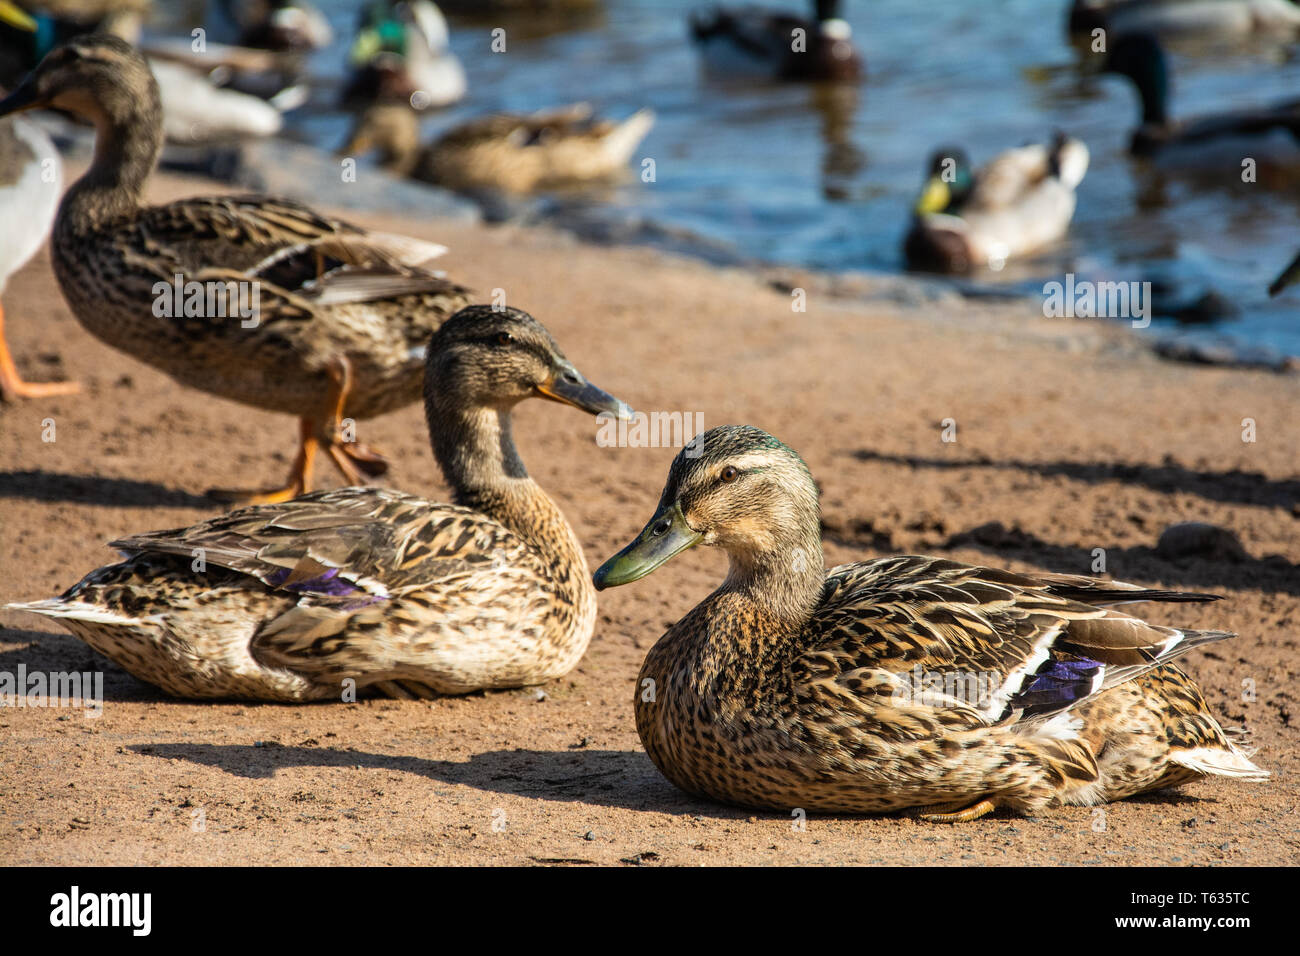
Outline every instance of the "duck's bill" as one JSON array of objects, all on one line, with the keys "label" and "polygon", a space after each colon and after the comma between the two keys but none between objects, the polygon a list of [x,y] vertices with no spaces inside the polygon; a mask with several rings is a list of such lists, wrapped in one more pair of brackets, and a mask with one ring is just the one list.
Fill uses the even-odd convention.
[{"label": "duck's bill", "polygon": [[1300,280],[1300,254],[1290,264],[1274,281],[1270,286],[1268,290],[1270,297],[1278,295],[1284,289]]},{"label": "duck's bill", "polygon": [[596,415],[606,413],[621,418],[630,418],[631,410],[625,403],[587,381],[573,368],[560,370],[551,380],[535,387],[541,397],[557,402],[570,405]]},{"label": "duck's bill", "polygon": [[951,197],[951,191],[947,183],[937,176],[932,176],[928,181],[916,203],[915,209],[918,214],[931,214],[941,212],[948,207]]},{"label": "duck's bill", "polygon": [[0,21],[16,28],[29,32],[36,32],[38,25],[36,21],[24,11],[8,0],[0,0]]},{"label": "duck's bill", "polygon": [[678,554],[697,544],[703,535],[691,529],[685,520],[678,502],[660,509],[637,537],[627,546],[607,561],[595,572],[593,579],[597,590],[623,585],[643,578]]}]

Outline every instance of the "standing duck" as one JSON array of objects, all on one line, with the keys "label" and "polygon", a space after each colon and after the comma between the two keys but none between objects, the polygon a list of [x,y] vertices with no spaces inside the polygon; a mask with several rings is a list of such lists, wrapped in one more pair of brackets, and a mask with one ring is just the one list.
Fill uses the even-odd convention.
[{"label": "standing duck", "polygon": [[455,103],[466,95],[467,83],[463,67],[450,49],[449,27],[440,9],[429,0],[376,0],[363,7],[357,34],[350,52],[353,71],[342,93],[342,102],[348,106],[378,103],[406,102],[418,110],[435,109]]},{"label": "standing duck", "polygon": [[559,509],[528,475],[511,440],[511,409],[526,398],[540,396],[596,414],[621,415],[624,405],[583,379],[539,322],[520,310],[472,306],[452,317],[431,337],[424,405],[435,459],[453,490],[453,505],[385,489],[356,487],[313,493],[289,502],[248,507],[187,528],[135,535],[113,543],[127,560],[92,572],[58,598],[8,606],[46,615],[136,676],[178,697],[297,701],[346,698],[346,691],[372,687],[393,697],[423,697],[540,684],[568,672],[584,654],[594,627],[596,601],[581,546]]},{"label": "standing duck", "polygon": [[640,535],[594,574],[598,590],[639,580],[685,549],[701,544],[726,550],[731,569],[720,587],[669,629],[648,654],[636,685],[636,727],[649,756],[670,781],[688,792],[747,807],[868,814],[924,807],[926,819],[942,822],[970,821],[1000,806],[1029,813],[1054,804],[1092,805],[1217,774],[1255,781],[1266,777],[1225,734],[1192,681],[1169,661],[1189,650],[1233,635],[1153,625],[1110,608],[1132,602],[1213,600],[1212,596],[1153,590],[1080,576],[1022,574],[928,557],[890,557],[824,570],[817,486],[800,456],[769,434],[747,425],[712,428],[674,460],[657,510]]},{"label": "standing duck", "polygon": [[1239,180],[1244,158],[1251,157],[1258,165],[1261,183],[1278,178],[1293,182],[1296,169],[1300,168],[1300,100],[1291,100],[1256,109],[1221,113],[1177,121],[1169,118],[1169,72],[1167,56],[1154,34],[1143,32],[1114,37],[1102,70],[1128,77],[1137,89],[1141,103],[1141,122],[1130,137],[1131,154],[1168,165],[1203,170]]},{"label": "standing duck", "polygon": [[1090,155],[1082,141],[1058,135],[1050,145],[1032,144],[1002,153],[976,173],[963,150],[953,147],[938,150],[931,158],[926,183],[916,203],[911,227],[904,241],[904,255],[908,268],[947,273],[966,273],[978,268],[1001,269],[1007,260],[1037,252],[1064,237],[1076,207],[1076,189],[1086,173]]},{"label": "standing duck", "polygon": [[858,79],[863,71],[862,59],[853,44],[850,25],[840,17],[840,0],[815,0],[813,20],[759,7],[714,8],[693,13],[690,19],[691,32],[708,65],[719,71],[756,72],[779,80],[800,81],[837,81]]},{"label": "standing duck", "polygon": [[343,420],[372,417],[408,405],[420,396],[424,348],[430,332],[467,302],[467,291],[426,266],[444,248],[420,240],[367,231],[278,198],[229,196],[185,199],[154,207],[141,206],[141,191],[156,162],[162,138],[158,87],[144,60],[124,40],[87,35],[51,52],[21,86],[0,103],[0,116],[35,107],[63,108],[89,120],[96,126],[96,152],[89,171],[69,189],[60,206],[52,239],[53,264],[65,298],[83,326],[101,340],[195,388],[251,406],[294,414],[300,418],[300,446],[286,485],[268,491],[220,493],[226,498],[247,502],[284,500],[307,491],[316,451],[324,450],[349,483],[358,484],[387,470],[384,458],[346,436]]},{"label": "standing duck", "polygon": [[383,166],[392,172],[463,191],[493,190],[517,194],[611,178],[624,167],[655,121],[653,111],[644,108],[621,122],[593,119],[589,104],[581,103],[530,114],[492,114],[457,125],[426,147],[419,144],[419,116],[406,104],[373,105],[361,115],[341,152],[352,156],[378,150]]}]

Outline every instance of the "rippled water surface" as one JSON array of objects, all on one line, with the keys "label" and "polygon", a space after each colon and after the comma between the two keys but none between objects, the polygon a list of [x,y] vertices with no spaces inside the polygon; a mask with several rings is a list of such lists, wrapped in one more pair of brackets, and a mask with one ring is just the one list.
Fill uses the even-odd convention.
[{"label": "rippled water surface", "polygon": [[[980,278],[1034,290],[1067,270],[1095,278],[1166,280],[1175,298],[1193,298],[1213,289],[1237,306],[1237,317],[1199,328],[1198,336],[1229,335],[1238,341],[1300,355],[1299,287],[1269,301],[1265,288],[1300,246],[1300,191],[1276,192],[1232,181],[1215,187],[1155,176],[1134,163],[1124,150],[1137,116],[1137,94],[1119,77],[1097,77],[1064,33],[1067,0],[847,0],[844,10],[869,69],[861,84],[835,89],[731,81],[706,74],[687,38],[686,14],[696,3],[607,0],[603,13],[550,31],[506,20],[508,51],[489,52],[491,21],[452,19],[452,43],[469,76],[470,95],[461,105],[426,120],[427,136],[460,118],[487,110],[527,110],[585,98],[613,116],[650,104],[660,117],[640,153],[656,159],[656,183],[630,182],[599,197],[625,211],[717,240],[745,257],[831,269],[900,270],[900,241],[926,157],[936,145],[960,143],[978,164],[998,151],[1062,129],[1087,141],[1093,156],[1068,242],[1049,257]],[[1172,112],[1176,117],[1256,105],[1300,94],[1300,62],[1289,45],[1263,44],[1231,51],[1174,50]],[[311,62],[320,83],[315,108],[292,115],[295,132],[331,149],[343,140],[348,118],[327,109],[344,60],[357,2],[322,0],[341,38]]]}]

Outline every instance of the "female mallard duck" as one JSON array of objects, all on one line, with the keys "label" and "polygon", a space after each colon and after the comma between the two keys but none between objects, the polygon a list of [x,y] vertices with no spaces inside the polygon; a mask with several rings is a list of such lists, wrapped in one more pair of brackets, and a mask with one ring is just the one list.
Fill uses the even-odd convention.
[{"label": "female mallard duck", "polygon": [[851,27],[839,16],[840,0],[814,0],[815,19],[811,20],[781,12],[756,7],[718,8],[693,13],[690,20],[692,37],[713,69],[759,72],[779,80],[806,81],[833,81],[858,79],[863,71],[862,59],[853,45]]},{"label": "female mallard duck", "polygon": [[1287,35],[1300,30],[1300,9],[1290,0],[1074,0],[1069,13],[1069,31],[1073,34],[1090,34],[1099,28],[1114,36],[1134,32],[1149,32],[1162,36],[1200,36],[1235,39],[1259,35]]},{"label": "female mallard duck", "polygon": [[294,701],[341,698],[349,680],[397,696],[452,694],[541,683],[567,673],[584,654],[594,627],[596,599],[580,544],[554,502],[528,477],[511,438],[511,409],[523,399],[538,395],[594,413],[622,414],[620,402],[585,381],[539,322],[520,310],[473,305],[447,320],[429,342],[425,403],[433,454],[454,492],[451,506],[386,489],[355,487],[315,493],[282,504],[253,506],[183,529],[136,535],[112,544],[128,555],[124,562],[95,570],[58,598],[9,606],[49,616],[136,676],[176,696]]},{"label": "female mallard duck", "polygon": [[350,53],[354,70],[343,91],[342,100],[345,105],[379,102],[406,102],[420,110],[447,106],[463,98],[468,87],[461,63],[450,49],[447,22],[438,7],[429,0],[376,0],[363,8],[358,32]]},{"label": "female mallard duck", "polygon": [[52,240],[53,264],[64,295],[77,318],[95,336],[193,387],[242,403],[301,417],[301,444],[286,486],[243,500],[284,500],[307,490],[315,452],[322,447],[350,483],[358,484],[386,470],[378,454],[344,437],[343,421],[379,415],[418,400],[428,334],[467,302],[466,291],[424,265],[443,248],[418,240],[367,231],[320,215],[296,203],[264,197],[193,198],[142,208],[139,195],[157,159],[161,138],[158,89],[146,63],[128,44],[114,37],[81,37],[49,54],[16,91],[0,103],[0,116],[33,107],[57,107],[82,115],[96,125],[96,153],[89,171],[67,192],[59,209]]},{"label": "female mallard duck", "polygon": [[593,119],[588,104],[579,104],[528,114],[492,114],[458,125],[424,148],[419,143],[419,116],[405,104],[374,105],[363,112],[341,152],[358,156],[377,149],[383,165],[392,172],[463,191],[491,190],[520,193],[610,178],[624,167],[653,124],[654,112],[644,108],[621,122]]},{"label": "female mallard duck", "polygon": [[1179,121],[1168,117],[1169,73],[1167,58],[1157,38],[1148,32],[1118,36],[1111,44],[1102,70],[1129,77],[1141,96],[1142,122],[1132,134],[1129,150],[1135,155],[1169,165],[1197,167],[1220,174],[1225,181],[1240,181],[1243,159],[1254,158],[1261,183],[1280,177],[1291,181],[1300,165],[1300,101],[1292,100],[1253,110],[1228,112]]},{"label": "female mallard duck", "polygon": [[931,159],[927,181],[916,204],[912,225],[904,241],[904,255],[909,268],[958,274],[985,267],[1001,269],[1007,260],[1038,251],[1065,236],[1076,206],[1075,190],[1086,173],[1090,155],[1082,141],[1058,135],[1051,145],[1027,145],[1001,154],[975,174],[961,148],[940,149]]},{"label": "female mallard duck", "polygon": [[1266,777],[1224,734],[1192,680],[1167,661],[1192,648],[1232,635],[1153,625],[1108,608],[1133,601],[1211,601],[1212,596],[1153,590],[1080,576],[1020,574],[918,556],[885,558],[823,570],[817,486],[799,455],[766,433],[753,427],[726,426],[710,430],[674,460],[655,515],[638,537],[594,574],[598,589],[634,582],[696,543],[726,550],[731,569],[720,587],[667,631],[647,655],[637,683],[636,727],[648,754],[670,781],[691,793],[750,807],[868,813],[925,807],[934,821],[970,820],[1001,806],[1028,812],[1057,803],[1091,805],[1216,774],[1256,780]]}]

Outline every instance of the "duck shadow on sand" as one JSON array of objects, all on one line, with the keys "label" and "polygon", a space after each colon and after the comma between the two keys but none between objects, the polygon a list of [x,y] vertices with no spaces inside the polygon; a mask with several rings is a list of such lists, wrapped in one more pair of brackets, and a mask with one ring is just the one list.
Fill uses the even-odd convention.
[{"label": "duck shadow on sand", "polygon": [[694,799],[664,779],[643,752],[581,748],[559,751],[529,749],[495,750],[472,754],[467,760],[441,760],[322,746],[282,745],[269,742],[263,745],[166,743],[133,745],[128,749],[143,755],[185,761],[216,768],[230,775],[253,779],[270,779],[279,771],[300,767],[376,769],[414,774],[442,784],[464,785],[482,791],[567,803],[582,803],[642,811],[736,819],[754,815],[750,812]]},{"label": "duck shadow on sand", "polygon": [[146,481],[90,475],[64,474],[35,470],[26,471],[0,472],[0,498],[16,498],[45,502],[68,502],[92,504],[109,507],[140,507],[213,508],[218,505],[212,498]]},{"label": "duck shadow on sand", "polygon": [[1236,470],[1224,471],[1203,471],[1186,468],[1167,457],[1161,465],[1106,462],[1036,462],[1013,460],[1000,461],[982,457],[967,459],[930,458],[919,456],[894,455],[863,449],[850,452],[851,457],[861,462],[905,465],[915,469],[921,468],[947,470],[976,469],[1019,471],[1046,477],[1063,477],[1090,484],[1117,481],[1145,487],[1161,493],[1184,492],[1223,503],[1290,508],[1300,503],[1300,478],[1274,480],[1259,473]]}]

